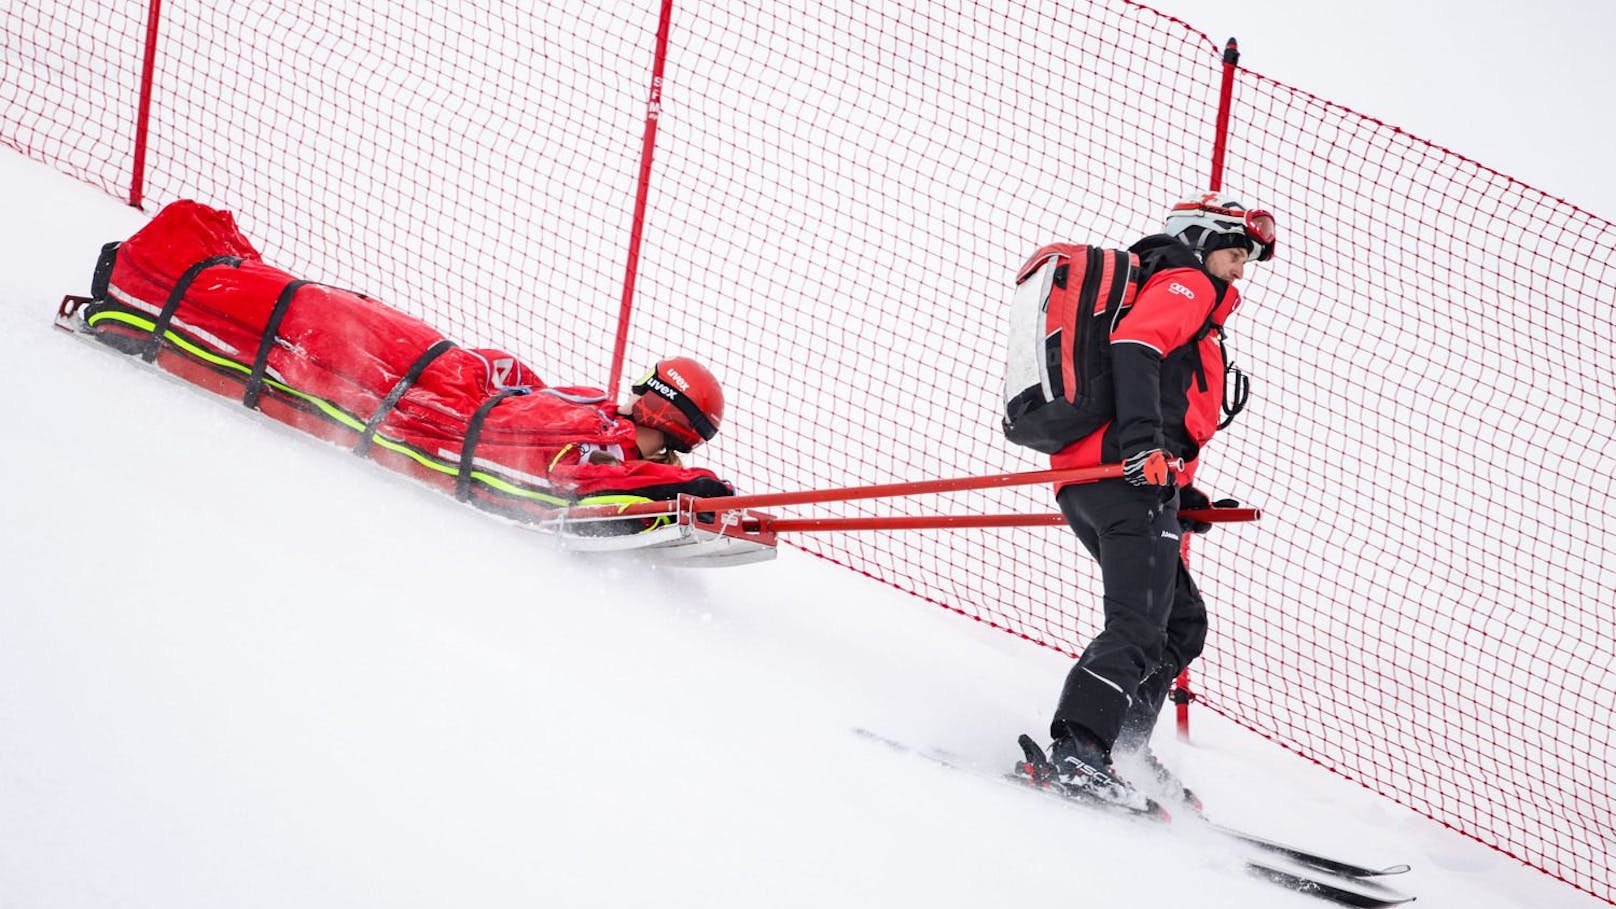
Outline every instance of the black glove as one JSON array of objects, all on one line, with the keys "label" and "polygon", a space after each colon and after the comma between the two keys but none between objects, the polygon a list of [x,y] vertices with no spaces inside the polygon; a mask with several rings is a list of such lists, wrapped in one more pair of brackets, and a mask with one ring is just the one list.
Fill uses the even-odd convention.
[{"label": "black glove", "polygon": [[1180,488],[1179,493],[1179,511],[1184,511],[1205,509],[1211,507],[1210,500],[1206,494],[1193,485],[1188,485]]},{"label": "black glove", "polygon": [[1123,478],[1134,486],[1169,486],[1174,483],[1175,475],[1173,468],[1174,458],[1164,449],[1154,448],[1138,452],[1126,458],[1123,462]]},{"label": "black glove", "polygon": [[679,485],[675,492],[689,494],[699,498],[726,497],[735,495],[735,491],[733,485],[725,481],[704,477],[699,477]]},{"label": "black glove", "polygon": [[[652,501],[674,501],[681,493],[700,498],[730,497],[736,494],[733,485],[726,481],[707,477],[697,477],[683,482],[643,488],[632,492],[605,491],[578,500],[575,504],[582,506],[597,505],[615,505],[620,507]],[[635,517],[578,522],[568,531],[579,536],[614,536],[639,533],[653,530],[671,523],[674,519],[670,514],[651,517]],[[711,523],[716,515],[712,512],[700,512],[697,518]]]},{"label": "black glove", "polygon": [[[735,495],[734,485],[727,481],[704,478],[698,478],[685,484],[681,490],[699,498],[706,498],[727,497]],[[716,517],[716,512],[698,512],[696,516],[698,520],[707,523],[713,522]]]},{"label": "black glove", "polygon": [[[1181,515],[1184,511],[1239,507],[1240,502],[1230,497],[1211,502],[1206,494],[1191,484],[1179,489],[1179,511]],[[1185,532],[1203,534],[1211,530],[1213,526],[1211,522],[1185,519],[1181,518],[1180,525]]]}]

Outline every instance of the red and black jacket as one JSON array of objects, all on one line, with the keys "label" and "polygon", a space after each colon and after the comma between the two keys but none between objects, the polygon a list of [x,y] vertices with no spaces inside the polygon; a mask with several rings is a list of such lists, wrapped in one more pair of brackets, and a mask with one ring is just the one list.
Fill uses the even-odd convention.
[{"label": "red and black jacket", "polygon": [[1189,484],[1200,449],[1217,431],[1224,399],[1225,362],[1221,340],[1222,326],[1240,303],[1238,289],[1209,273],[1190,249],[1173,237],[1155,234],[1132,245],[1145,276],[1132,308],[1111,332],[1111,350],[1116,399],[1116,419],[1051,456],[1052,467],[1060,469],[1119,463],[1129,454],[1161,447],[1190,465],[1180,475],[1179,484]]}]

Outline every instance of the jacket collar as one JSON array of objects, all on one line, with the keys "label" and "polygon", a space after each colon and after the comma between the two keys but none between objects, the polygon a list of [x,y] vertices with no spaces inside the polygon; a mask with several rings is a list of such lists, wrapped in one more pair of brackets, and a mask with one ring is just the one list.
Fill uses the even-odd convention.
[{"label": "jacket collar", "polygon": [[1211,322],[1221,327],[1239,305],[1240,299],[1238,289],[1207,271],[1201,258],[1189,247],[1171,235],[1155,234],[1143,238],[1132,245],[1129,250],[1139,256],[1142,271],[1141,284],[1160,272],[1171,269],[1186,268],[1197,270],[1206,276],[1214,289],[1216,301]]}]

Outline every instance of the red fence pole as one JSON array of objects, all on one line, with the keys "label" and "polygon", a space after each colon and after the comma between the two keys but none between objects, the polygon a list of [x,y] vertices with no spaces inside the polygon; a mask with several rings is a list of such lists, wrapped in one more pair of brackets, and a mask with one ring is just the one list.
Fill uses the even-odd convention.
[{"label": "red fence pole", "polygon": [[1239,59],[1238,46],[1235,37],[1228,39],[1223,56],[1223,70],[1211,165],[1211,172],[1208,189],[1213,192],[1221,191],[1229,121],[1231,112],[1235,70]]},{"label": "red fence pole", "polygon": [[[1234,37],[1229,37],[1222,58],[1223,67],[1208,189],[1213,192],[1221,192],[1231,111],[1235,72],[1239,58],[1238,44]],[[1169,696],[1175,705],[1177,737],[1182,741],[1189,740],[1189,706],[1195,697],[1190,687],[1190,674],[1187,667],[1176,678]],[[1190,537],[1186,536],[1183,549],[1184,559],[1188,562],[1188,545]]]},{"label": "red fence pole", "polygon": [[671,21],[672,0],[662,0],[642,147],[642,153],[618,325],[609,377],[606,387],[607,393],[615,397],[621,377],[646,212],[658,123],[661,111],[661,98]]},{"label": "red fence pole", "polygon": [[128,204],[138,209],[142,207],[144,194],[144,176],[151,101],[152,96],[160,16],[161,0],[150,0],[145,49],[138,105],[131,180]]},{"label": "red fence pole", "polygon": [[[1189,706],[1195,696],[1191,686],[1190,669],[1186,666],[1175,679],[1168,696],[1175,707],[1175,727],[1178,740],[1187,743],[1190,737]],[[1181,544],[1181,556],[1187,569],[1189,563],[1189,548],[1194,535],[1184,534]]]}]

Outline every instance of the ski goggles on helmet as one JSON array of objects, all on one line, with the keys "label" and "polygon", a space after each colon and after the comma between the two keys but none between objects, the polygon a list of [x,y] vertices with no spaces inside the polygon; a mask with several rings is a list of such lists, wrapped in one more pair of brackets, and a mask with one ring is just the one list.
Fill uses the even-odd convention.
[{"label": "ski goggles on helmet", "polygon": [[1253,210],[1244,212],[1244,230],[1254,245],[1252,252],[1253,258],[1257,261],[1266,261],[1271,259],[1276,247],[1277,235],[1277,226],[1272,214],[1264,210]]},{"label": "ski goggles on helmet", "polygon": [[1250,253],[1254,261],[1263,262],[1272,259],[1277,243],[1277,227],[1275,219],[1270,212],[1260,209],[1250,210],[1212,205],[1198,202],[1185,202],[1174,206],[1174,211],[1206,213],[1220,227],[1234,228],[1238,226],[1245,234],[1251,246]]},{"label": "ski goggles on helmet", "polygon": [[[659,369],[654,369],[639,382],[631,386],[631,391],[637,395],[654,394],[671,404],[683,418],[685,426],[669,425],[665,419],[659,428],[679,430],[679,442],[684,446],[675,450],[687,451],[701,441],[709,441],[717,435],[717,427],[695,402],[661,375]],[[690,430],[700,439],[689,437]]]}]

